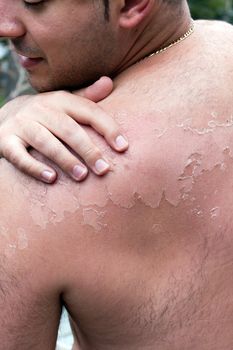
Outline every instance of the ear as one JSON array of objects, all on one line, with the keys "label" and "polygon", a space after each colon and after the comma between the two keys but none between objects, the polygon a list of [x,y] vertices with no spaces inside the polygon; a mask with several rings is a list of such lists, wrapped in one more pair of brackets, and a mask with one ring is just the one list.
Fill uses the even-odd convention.
[{"label": "ear", "polygon": [[119,23],[121,27],[126,28],[131,28],[135,27],[147,17],[152,9],[154,5],[154,0],[126,0],[122,2],[121,12],[120,16]]}]

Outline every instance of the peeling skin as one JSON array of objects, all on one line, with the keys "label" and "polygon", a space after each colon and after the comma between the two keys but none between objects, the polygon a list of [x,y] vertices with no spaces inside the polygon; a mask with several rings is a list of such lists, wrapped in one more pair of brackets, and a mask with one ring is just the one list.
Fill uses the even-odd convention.
[{"label": "peeling skin", "polygon": [[104,212],[100,212],[91,208],[87,208],[83,209],[83,223],[84,225],[88,225],[94,228],[95,231],[101,231],[101,229],[104,225],[106,227],[107,224],[103,224],[103,222],[102,222],[105,215],[105,213]]},{"label": "peeling skin", "polygon": [[220,208],[219,207],[215,207],[211,209],[210,212],[211,218],[213,219],[219,216],[220,214]]},{"label": "peeling skin", "polygon": [[182,123],[177,125],[178,127],[182,128],[186,131],[189,131],[193,133],[198,133],[196,134],[201,135],[211,133],[215,131],[213,130],[217,127],[232,127],[233,123],[233,119],[232,114],[226,121],[222,121],[218,120],[216,116],[214,116],[214,112],[213,114],[212,112],[214,119],[209,121],[208,123],[208,127],[206,128],[207,127],[198,128],[192,127],[193,123],[193,121],[192,119],[188,119],[183,122]]},{"label": "peeling skin", "polygon": [[[147,117],[147,121],[143,127],[143,139],[138,138],[138,129],[131,130],[129,137],[131,144],[128,154],[120,159],[115,155],[112,164],[112,172],[107,176],[105,181],[101,178],[96,178],[95,196],[93,198],[93,188],[87,183],[73,185],[65,175],[60,175],[57,192],[55,188],[51,191],[47,186],[39,185],[41,189],[40,195],[34,195],[25,188],[25,192],[30,199],[31,204],[29,211],[34,223],[44,229],[50,224],[56,224],[64,220],[67,213],[75,213],[79,208],[83,208],[83,224],[92,226],[97,231],[101,231],[105,225],[102,214],[111,201],[114,205],[124,209],[133,208],[139,200],[147,207],[158,209],[163,199],[173,206],[178,206],[181,201],[195,201],[192,190],[194,185],[206,171],[211,171],[218,166],[224,173],[226,157],[232,157],[232,143],[231,136],[233,128],[233,124],[215,119],[215,123],[211,118],[211,131],[197,131],[190,121],[188,130],[184,121],[184,128],[174,122],[169,124],[160,137],[157,137],[156,143],[153,147],[155,154],[155,161],[151,163],[151,152],[144,152],[152,147],[150,142],[154,142],[152,130],[163,130],[154,127],[159,123],[151,117]],[[196,216],[204,215],[201,208],[197,207],[192,210]],[[143,116],[136,116],[134,121],[135,126]],[[65,206],[61,205],[68,193],[70,194]],[[170,140],[175,140],[175,147],[171,146]],[[206,154],[206,144],[211,146]],[[156,186],[150,185],[152,178]],[[190,144],[190,132],[193,136]],[[55,191],[57,200],[53,200]],[[103,142],[98,140],[100,147]]]},{"label": "peeling skin", "polygon": [[23,250],[28,248],[28,239],[26,231],[22,228],[18,228],[16,231],[16,239],[10,239],[9,235],[8,237],[9,231],[9,229],[4,231],[3,230],[2,226],[0,229],[1,235],[2,233],[5,237],[7,242],[5,245],[5,252],[4,250],[5,255],[9,258],[15,254],[17,250]]},{"label": "peeling skin", "polygon": [[[64,206],[63,193],[66,189],[65,176],[61,174],[57,184],[60,191],[61,188],[61,193],[57,192],[57,198],[54,202],[54,196],[53,191],[49,190],[48,186],[42,184],[36,184],[40,187],[39,194],[37,192],[33,193],[32,191],[28,192],[27,195],[31,204],[29,209],[29,213],[32,218],[35,225],[37,225],[43,229],[46,229],[48,224],[55,224],[61,222],[65,218],[66,211],[72,213],[76,211],[80,206],[77,194],[72,195],[73,189],[70,188],[70,195],[69,199]],[[41,156],[37,154],[36,156],[42,160]]]},{"label": "peeling skin", "polygon": [[27,248],[28,246],[28,239],[27,234],[25,230],[21,228],[20,227],[17,231],[18,236],[18,240],[17,245],[18,249],[22,250]]},{"label": "peeling skin", "polygon": [[[141,152],[141,149],[149,149],[149,144],[151,141],[149,135],[153,123],[147,123],[148,127],[148,134],[144,127],[145,140],[139,143],[134,149],[130,149],[129,155],[132,160],[137,153],[137,163],[132,169],[126,169],[126,163],[121,162],[114,171],[119,177],[121,173],[128,173],[127,179],[124,177],[121,185],[122,191],[119,191],[119,184],[113,181],[108,187],[108,192],[111,199],[114,203],[125,208],[130,208],[135,204],[134,197],[137,194],[145,205],[155,208],[159,206],[163,194],[168,202],[176,206],[182,198],[182,195],[191,191],[193,183],[196,177],[200,176],[203,171],[212,169],[219,164],[223,170],[224,164],[224,153],[229,147],[229,133],[232,133],[232,125],[221,123],[216,120],[216,125],[211,128],[211,135],[207,132],[200,134],[195,132],[192,137],[193,143],[189,142],[190,136],[185,130],[171,126],[166,130],[166,134],[156,144],[155,149],[157,154],[161,152],[164,160],[166,159],[165,169],[161,167],[165,162],[158,158],[158,161],[145,168],[145,163],[150,161],[146,159],[147,155],[138,156]],[[175,148],[171,150],[170,143],[171,139],[176,140]],[[151,182],[152,176],[157,185],[154,191]],[[211,144],[211,148],[207,154],[205,151],[206,144]],[[173,177],[170,176],[169,167],[172,168]],[[161,176],[161,168],[164,170],[165,176]],[[176,154],[180,154],[178,160]],[[137,168],[137,173],[134,172]]]},{"label": "peeling skin", "polygon": [[9,230],[6,226],[4,226],[0,225],[0,233],[1,237],[7,238]]}]

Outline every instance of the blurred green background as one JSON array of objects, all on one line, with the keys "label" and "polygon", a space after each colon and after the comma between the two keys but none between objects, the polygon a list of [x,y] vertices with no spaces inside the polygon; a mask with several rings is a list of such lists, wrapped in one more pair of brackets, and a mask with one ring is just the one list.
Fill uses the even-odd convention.
[{"label": "blurred green background", "polygon": [[[12,98],[19,94],[24,93],[28,90],[28,86],[25,82],[22,71],[20,71],[16,68],[15,63],[10,54],[7,46],[5,41],[0,41],[0,106],[4,104],[7,98]],[[207,19],[213,19],[224,20],[229,22],[233,24],[233,0],[189,0],[189,2],[193,18],[196,19],[200,18]]]},{"label": "blurred green background", "polygon": [[233,1],[231,0],[191,0],[187,2],[189,2],[193,18],[218,19],[227,21],[231,23],[233,23]]}]

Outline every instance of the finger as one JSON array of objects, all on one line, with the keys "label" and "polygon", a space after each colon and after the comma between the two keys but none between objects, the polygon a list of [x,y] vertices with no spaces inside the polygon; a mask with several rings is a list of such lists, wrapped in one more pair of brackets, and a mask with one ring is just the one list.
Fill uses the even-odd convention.
[{"label": "finger", "polygon": [[[105,138],[109,145],[116,151],[121,152],[127,150],[129,145],[127,140],[120,130],[119,126],[114,119],[109,116],[102,108],[95,103],[79,96],[76,96],[70,93],[62,92],[63,96],[57,100],[57,106],[61,111],[61,109],[79,123],[89,125]],[[49,118],[47,118],[46,128],[49,128]]]},{"label": "finger", "polygon": [[18,169],[26,174],[46,183],[52,183],[56,180],[57,176],[56,172],[50,167],[40,162],[35,159],[29,154],[24,146],[21,142],[17,137],[13,138],[8,140],[5,144],[2,152],[4,157],[10,162]]},{"label": "finger", "polygon": [[[60,122],[58,122],[58,115],[56,121],[57,121],[50,130],[50,132],[42,125],[37,126],[33,129],[36,130],[36,135],[32,136],[33,132],[27,139],[27,142],[39,151],[54,161],[66,172],[74,166],[73,161],[71,164],[71,157],[69,161],[67,152],[70,153],[53,135],[62,140],[83,159],[86,165],[97,175],[105,175],[110,169],[110,165],[107,159],[102,154],[100,150],[91,140],[85,130],[81,127],[71,118],[67,116],[60,116]],[[72,154],[72,161],[76,159]],[[63,149],[63,155],[60,153]],[[63,164],[67,161],[67,165]]]},{"label": "finger", "polygon": [[108,77],[101,77],[100,79],[93,84],[86,88],[81,90],[74,91],[74,94],[79,96],[84,97],[94,102],[98,102],[110,95],[110,94],[113,90],[113,81]]},{"label": "finger", "polygon": [[[35,128],[36,132],[35,134],[31,133],[30,135],[27,135],[27,141],[32,147],[45,156],[51,160],[56,164],[66,173],[70,175],[73,179],[77,181],[81,181],[85,179],[88,173],[87,167],[70,152],[52,133],[41,124],[37,123]],[[57,133],[56,137],[59,137],[59,133]]]},{"label": "finger", "polygon": [[[97,107],[94,103],[89,105],[91,112],[88,111],[88,115],[86,111],[87,110],[83,110],[82,118],[78,115],[79,122],[90,126],[94,129],[101,135],[103,136],[108,143],[115,151],[122,152],[126,151],[128,149],[129,145],[127,138],[123,134],[119,126],[116,121],[112,118],[103,110],[98,106]],[[77,117],[70,108],[67,112],[75,121]]]}]

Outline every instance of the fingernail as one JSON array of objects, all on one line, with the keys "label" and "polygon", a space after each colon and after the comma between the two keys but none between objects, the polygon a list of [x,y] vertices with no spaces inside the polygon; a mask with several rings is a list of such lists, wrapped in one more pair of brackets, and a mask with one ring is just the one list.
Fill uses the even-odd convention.
[{"label": "fingernail", "polygon": [[84,177],[87,173],[87,168],[83,166],[79,165],[75,165],[77,166],[74,166],[73,171],[73,176],[76,180],[80,180],[84,178]]},{"label": "fingernail", "polygon": [[98,173],[100,174],[104,172],[108,169],[109,169],[110,166],[109,165],[105,160],[102,159],[98,159],[100,160],[97,160],[95,164],[95,168],[97,172]]},{"label": "fingernail", "polygon": [[116,145],[119,150],[123,150],[127,148],[128,146],[129,145],[127,140],[121,135],[119,135],[116,139],[115,141]]},{"label": "fingernail", "polygon": [[55,174],[53,172],[46,170],[42,172],[42,179],[47,182],[49,183],[53,181],[54,179]]}]

